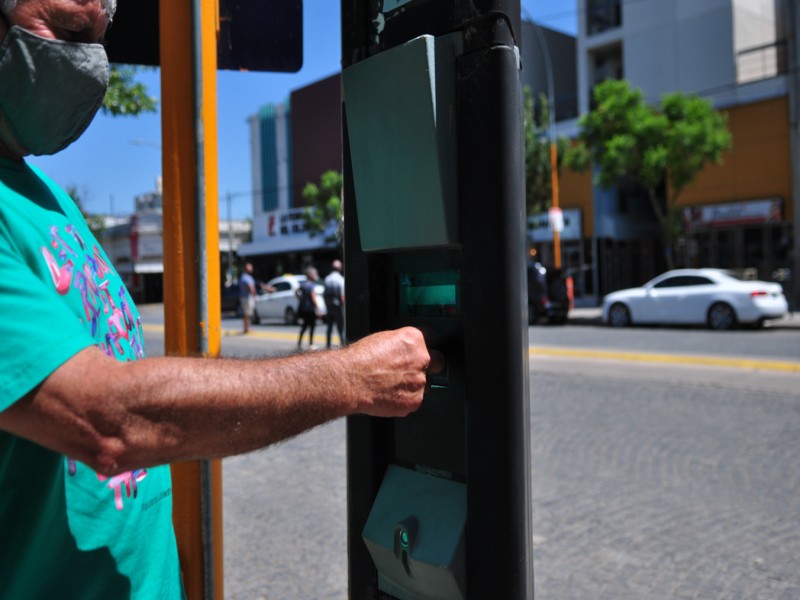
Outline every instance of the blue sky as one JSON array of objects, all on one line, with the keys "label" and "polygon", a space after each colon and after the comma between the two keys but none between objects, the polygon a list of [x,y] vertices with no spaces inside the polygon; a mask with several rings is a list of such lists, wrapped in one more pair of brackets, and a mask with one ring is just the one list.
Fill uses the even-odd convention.
[{"label": "blue sky", "polygon": [[[295,74],[218,72],[219,192],[221,199],[229,192],[234,195],[231,212],[235,218],[251,216],[251,200],[247,194],[251,189],[250,139],[246,120],[264,104],[284,102],[291,91],[336,73],[340,67],[340,13],[338,0],[304,0],[304,65]],[[60,185],[77,187],[87,209],[95,213],[129,214],[132,210],[134,196],[154,190],[156,177],[161,173],[161,134],[160,113],[130,118],[113,118],[99,115],[79,140],[54,157],[30,157],[30,162],[40,167]],[[530,15],[544,25],[572,34],[577,31],[577,0],[523,0],[524,16]],[[160,88],[158,70],[141,72],[138,78],[146,84],[151,95],[158,97]],[[225,218],[225,204],[220,202],[220,218]]]}]

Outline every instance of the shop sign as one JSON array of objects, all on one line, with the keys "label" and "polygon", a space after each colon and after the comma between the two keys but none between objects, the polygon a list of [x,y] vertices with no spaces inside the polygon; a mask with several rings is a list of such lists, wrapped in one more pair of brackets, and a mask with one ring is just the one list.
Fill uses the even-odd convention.
[{"label": "shop sign", "polygon": [[782,200],[778,198],[772,198],[742,202],[738,202],[696,206],[684,208],[683,214],[684,224],[687,231],[693,231],[699,229],[771,223],[777,223],[782,221]]},{"label": "shop sign", "polygon": [[561,233],[564,228],[564,220],[563,211],[559,208],[554,207],[549,209],[549,222],[550,228],[553,232],[557,232]]},{"label": "shop sign", "polygon": [[581,209],[556,209],[561,215],[554,215],[551,208],[550,211],[533,215],[528,218],[528,226],[527,231],[529,240],[534,243],[543,242],[551,242],[553,238],[553,230],[560,231],[562,241],[582,240]]}]

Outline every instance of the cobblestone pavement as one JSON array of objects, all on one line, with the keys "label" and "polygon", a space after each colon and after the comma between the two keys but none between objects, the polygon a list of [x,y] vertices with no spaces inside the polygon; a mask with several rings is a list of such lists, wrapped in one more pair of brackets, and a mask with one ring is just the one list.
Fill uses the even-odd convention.
[{"label": "cobblestone pavement", "polygon": [[[631,365],[609,363],[583,369],[580,361],[536,361],[532,376],[532,439],[535,591],[537,600],[637,599],[797,600],[800,595],[800,395],[789,377],[776,384],[772,374],[754,373],[734,379],[724,368],[684,377],[680,369],[661,367],[630,377]],[[346,599],[345,482],[344,422],[337,422],[265,451],[224,461],[225,577],[227,598],[234,600],[271,599]]]},{"label": "cobblestone pavement", "polygon": [[796,393],[738,393],[725,387],[700,384],[636,382],[627,384],[623,395],[614,379],[575,377],[569,394],[560,393],[560,383],[550,375],[536,377],[533,419],[534,542],[535,586],[538,599],[663,599],[800,599],[800,475],[797,468],[800,451],[800,400]]}]

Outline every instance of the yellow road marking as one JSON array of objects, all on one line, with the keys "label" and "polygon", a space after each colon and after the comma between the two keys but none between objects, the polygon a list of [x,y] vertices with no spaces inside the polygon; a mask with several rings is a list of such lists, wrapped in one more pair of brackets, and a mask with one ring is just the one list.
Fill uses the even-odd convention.
[{"label": "yellow road marking", "polygon": [[643,352],[632,352],[597,350],[542,347],[530,346],[528,355],[553,356],[572,358],[583,358],[639,362],[723,367],[746,369],[769,370],[787,372],[800,372],[800,362],[721,357],[677,354],[666,354]]},{"label": "yellow road marking", "polygon": [[[722,367],[800,373],[800,362],[752,359],[728,357],[620,351],[597,350],[573,348],[561,348],[538,346],[529,346],[529,356],[546,356],[566,358],[577,358],[637,362]],[[299,332],[275,332],[251,330],[246,337],[286,341],[296,341]],[[163,333],[165,326],[152,324],[143,324],[143,330]],[[242,336],[241,330],[222,329],[221,336]],[[315,341],[325,338],[324,334],[315,334]]]}]

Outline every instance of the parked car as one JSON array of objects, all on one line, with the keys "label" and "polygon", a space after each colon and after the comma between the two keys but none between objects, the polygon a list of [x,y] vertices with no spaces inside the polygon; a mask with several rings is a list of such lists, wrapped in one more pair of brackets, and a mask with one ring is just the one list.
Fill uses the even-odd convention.
[{"label": "parked car", "polygon": [[[264,320],[280,320],[287,324],[296,324],[298,300],[296,292],[302,282],[306,281],[307,277],[303,275],[286,274],[267,281],[266,286],[259,286],[252,323],[257,324]],[[324,286],[318,282],[315,287],[318,315],[322,318],[327,313],[323,298]]]},{"label": "parked car", "polygon": [[722,330],[734,328],[737,324],[759,326],[766,320],[781,318],[787,313],[788,307],[781,285],[757,280],[740,280],[730,270],[706,269],[682,269],[670,271],[658,276],[641,287],[617,291],[605,296],[603,303],[603,321],[611,326],[622,327],[634,324],[676,324],[699,325],[706,324],[713,329]]},{"label": "parked car", "polygon": [[528,303],[529,310],[528,315],[529,324],[533,324],[544,317],[550,324],[562,324],[566,322],[572,302],[570,281],[560,268],[546,267],[538,262],[532,262],[527,265]]},{"label": "parked car", "polygon": [[221,310],[222,314],[233,313],[238,317],[242,317],[242,313],[240,301],[240,293],[238,285],[237,283],[227,286],[223,286],[221,292]]}]

